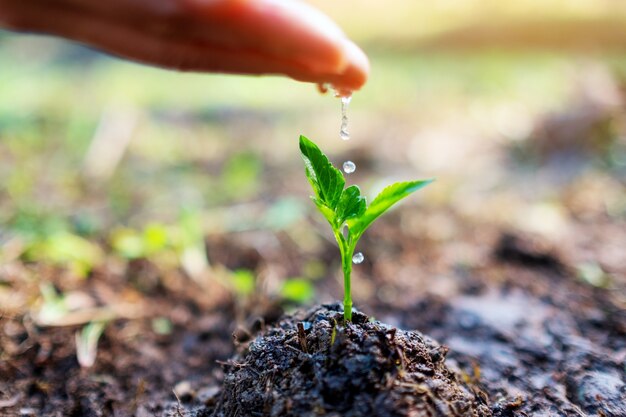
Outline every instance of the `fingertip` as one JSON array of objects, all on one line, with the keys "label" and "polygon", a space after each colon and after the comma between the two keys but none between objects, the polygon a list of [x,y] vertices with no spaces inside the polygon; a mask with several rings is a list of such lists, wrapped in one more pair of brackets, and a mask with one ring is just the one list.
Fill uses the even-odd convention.
[{"label": "fingertip", "polygon": [[368,57],[361,48],[348,39],[345,43],[345,47],[347,51],[347,56],[350,63],[344,74],[347,74],[351,81],[360,88],[365,84],[369,76],[370,70],[370,63]]},{"label": "fingertip", "polygon": [[[206,45],[223,48],[225,52],[239,52],[243,57],[230,57],[234,62],[221,62],[220,66],[227,70],[232,67],[233,72],[250,73],[281,73],[303,81],[331,84],[339,95],[348,95],[353,91],[359,90],[366,82],[369,75],[370,67],[368,58],[358,46],[348,39],[341,29],[328,17],[318,10],[304,2],[296,0],[178,0],[202,22],[207,24],[204,34],[207,38]],[[242,58],[255,57],[249,64]]]},{"label": "fingertip", "polygon": [[345,39],[343,43],[343,48],[347,64],[345,68],[332,82],[333,86],[339,95],[344,96],[348,96],[354,91],[361,89],[368,79],[370,71],[370,64],[366,54],[352,41]]}]

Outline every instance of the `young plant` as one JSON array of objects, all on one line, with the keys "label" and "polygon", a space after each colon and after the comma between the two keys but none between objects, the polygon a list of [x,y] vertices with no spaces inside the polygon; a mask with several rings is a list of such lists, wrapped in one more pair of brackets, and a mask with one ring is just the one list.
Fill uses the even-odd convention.
[{"label": "young plant", "polygon": [[312,141],[301,135],[299,144],[302,157],[304,161],[306,175],[315,193],[311,198],[330,225],[340,250],[344,280],[344,319],[350,322],[352,315],[351,278],[353,254],[358,241],[367,228],[381,215],[389,208],[402,199],[433,181],[431,180],[421,180],[395,183],[385,188],[368,206],[365,197],[361,195],[360,189],[356,184],[345,188],[345,179],[341,171],[333,166],[327,157]]}]

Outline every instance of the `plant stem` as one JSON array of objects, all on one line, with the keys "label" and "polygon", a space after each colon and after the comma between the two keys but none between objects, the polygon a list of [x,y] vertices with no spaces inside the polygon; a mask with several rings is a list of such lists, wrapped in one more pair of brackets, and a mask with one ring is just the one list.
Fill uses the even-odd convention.
[{"label": "plant stem", "polygon": [[341,254],[342,268],[344,280],[344,297],[343,301],[344,309],[344,321],[351,321],[352,317],[352,311],[351,284],[352,256],[354,249],[354,245],[349,234],[347,239],[342,235],[340,230],[336,230],[335,235]]},{"label": "plant stem", "polygon": [[344,306],[344,321],[351,321],[352,317],[352,309],[351,286],[351,274],[352,266],[351,251],[347,250],[345,254],[342,257],[342,261],[344,280],[344,298],[343,302]]}]

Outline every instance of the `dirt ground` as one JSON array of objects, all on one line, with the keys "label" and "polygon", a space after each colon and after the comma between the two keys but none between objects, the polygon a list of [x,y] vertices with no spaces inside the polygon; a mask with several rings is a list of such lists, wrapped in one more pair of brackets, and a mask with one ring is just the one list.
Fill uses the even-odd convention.
[{"label": "dirt ground", "polygon": [[[357,308],[389,325],[424,333],[449,349],[445,365],[457,372],[460,379],[484,392],[492,414],[498,416],[552,415],[567,416],[626,416],[626,314],[622,270],[601,287],[581,280],[568,261],[568,255],[533,236],[511,235],[496,229],[464,227],[458,235],[459,242],[477,253],[473,264],[460,264],[451,255],[456,249],[412,237],[400,226],[404,210],[400,209],[365,238],[364,252],[381,254],[358,269],[357,287],[380,289],[375,292],[356,291]],[[253,338],[255,333],[279,319],[276,301],[255,297],[245,301],[224,293],[211,299],[194,282],[184,278],[185,285],[169,286],[158,282],[150,285],[150,264],[138,262],[116,282],[102,270],[80,285],[81,290],[101,298],[103,294],[126,291],[122,286],[126,279],[142,290],[135,293],[145,310],[145,318],[115,320],[105,329],[93,369],[80,369],[73,341],[76,327],[40,327],[28,316],[2,316],[0,379],[0,416],[93,416],[212,415],[224,376],[224,368],[238,346]],[[208,250],[222,254],[222,261],[251,266],[260,261],[241,236],[207,240]],[[603,251],[613,237],[589,233],[589,225],[580,224],[581,239],[574,247]],[[339,283],[332,274],[315,283],[324,298],[339,292]],[[158,334],[151,319],[157,312],[170,318],[173,327],[169,334]],[[609,230],[623,238],[626,230],[613,224]],[[332,259],[333,248],[330,242],[323,250]],[[42,269],[54,281],[55,271]]]}]

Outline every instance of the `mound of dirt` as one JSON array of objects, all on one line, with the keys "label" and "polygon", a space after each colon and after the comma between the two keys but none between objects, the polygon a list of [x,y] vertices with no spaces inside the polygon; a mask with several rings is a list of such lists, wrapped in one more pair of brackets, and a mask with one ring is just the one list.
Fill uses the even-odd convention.
[{"label": "mound of dirt", "polygon": [[205,410],[204,415],[227,416],[316,416],[321,415],[340,416],[492,416],[486,397],[482,392],[465,382],[445,364],[447,349],[417,331],[403,331],[373,320],[356,310],[352,322],[344,324],[341,305],[322,305],[304,313],[286,317],[263,332],[246,346],[225,367],[226,374],[222,390],[215,410]]}]

